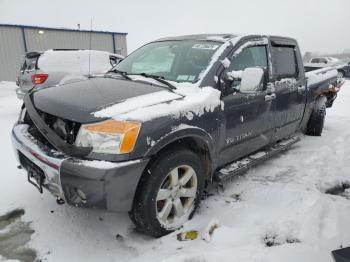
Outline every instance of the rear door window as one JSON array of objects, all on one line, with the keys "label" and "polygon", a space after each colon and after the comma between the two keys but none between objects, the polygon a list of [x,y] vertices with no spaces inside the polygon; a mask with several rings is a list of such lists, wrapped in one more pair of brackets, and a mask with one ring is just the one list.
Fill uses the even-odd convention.
[{"label": "rear door window", "polygon": [[272,51],[274,75],[277,80],[279,80],[283,78],[298,78],[298,66],[296,57],[295,48],[291,46],[272,46]]}]

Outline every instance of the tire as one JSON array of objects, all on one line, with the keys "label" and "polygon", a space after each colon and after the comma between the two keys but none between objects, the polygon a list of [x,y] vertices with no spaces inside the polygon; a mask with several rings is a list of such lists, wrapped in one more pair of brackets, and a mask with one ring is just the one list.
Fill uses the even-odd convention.
[{"label": "tire", "polygon": [[[193,152],[187,149],[172,148],[163,152],[159,157],[152,162],[141,179],[134,201],[133,208],[129,214],[131,219],[136,226],[136,229],[146,234],[156,237],[160,237],[170,233],[179,228],[188,220],[191,219],[200,202],[201,197],[204,187],[204,172],[200,158]],[[178,180],[171,178],[176,177],[177,172]],[[181,215],[181,206],[183,209],[183,215]],[[189,178],[188,183],[184,182]],[[188,197],[184,197],[187,193]]]},{"label": "tire", "polygon": [[306,131],[306,135],[313,136],[321,136],[323,129],[325,120],[326,112],[326,99],[325,97],[321,97],[316,100],[316,101],[315,105],[308,122]]}]

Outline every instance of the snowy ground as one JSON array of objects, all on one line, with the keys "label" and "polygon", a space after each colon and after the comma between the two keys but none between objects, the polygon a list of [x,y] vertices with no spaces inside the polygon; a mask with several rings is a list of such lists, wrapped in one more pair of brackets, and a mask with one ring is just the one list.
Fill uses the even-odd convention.
[{"label": "snowy ground", "polygon": [[[0,258],[21,254],[23,261],[31,261],[36,251],[39,258],[48,261],[191,261],[195,262],[216,261],[264,262],[313,261],[332,261],[330,251],[340,247],[350,245],[350,188],[350,163],[350,80],[343,87],[333,108],[327,111],[326,126],[322,137],[305,137],[289,151],[251,170],[246,174],[227,184],[203,202],[194,219],[186,224],[185,229],[204,230],[211,221],[215,221],[221,226],[214,233],[211,242],[204,241],[200,237],[194,241],[180,242],[176,240],[176,233],[159,239],[153,239],[135,232],[127,214],[115,214],[94,210],[80,209],[68,206],[58,206],[48,192],[41,195],[26,180],[24,171],[18,170],[11,146],[10,135],[11,128],[18,115],[20,103],[16,98],[13,83],[0,83],[0,157],[2,166],[0,188]],[[336,186],[334,195],[325,193]],[[20,209],[5,217],[1,216],[16,209]]]}]

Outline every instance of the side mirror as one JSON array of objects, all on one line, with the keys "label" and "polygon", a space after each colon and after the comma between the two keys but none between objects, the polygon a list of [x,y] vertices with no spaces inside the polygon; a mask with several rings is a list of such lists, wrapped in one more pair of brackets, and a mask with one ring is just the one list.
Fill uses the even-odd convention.
[{"label": "side mirror", "polygon": [[248,93],[255,92],[259,90],[264,76],[264,70],[261,68],[246,68],[243,72],[241,78],[241,82],[239,90],[243,93]]}]

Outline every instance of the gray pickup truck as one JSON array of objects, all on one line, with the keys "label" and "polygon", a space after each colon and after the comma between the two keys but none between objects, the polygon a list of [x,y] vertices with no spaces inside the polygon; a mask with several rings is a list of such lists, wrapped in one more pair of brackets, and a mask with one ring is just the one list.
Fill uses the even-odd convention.
[{"label": "gray pickup truck", "polygon": [[26,170],[28,179],[41,193],[44,187],[55,196],[59,204],[67,203],[75,206],[101,208],[113,211],[128,212],[137,229],[147,234],[158,237],[174,231],[191,218],[199,204],[204,190],[215,181],[223,181],[243,172],[254,165],[286,149],[299,140],[298,132],[316,136],[321,135],[326,113],[327,94],[337,83],[337,70],[323,69],[305,73],[298,45],[294,39],[282,37],[254,35],[241,36],[231,35],[192,35],[157,40],[143,46],[131,54],[104,76],[91,76],[85,80],[44,89],[33,88],[24,98],[24,104],[18,121],[13,128],[12,141],[21,167]]}]

